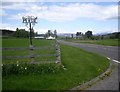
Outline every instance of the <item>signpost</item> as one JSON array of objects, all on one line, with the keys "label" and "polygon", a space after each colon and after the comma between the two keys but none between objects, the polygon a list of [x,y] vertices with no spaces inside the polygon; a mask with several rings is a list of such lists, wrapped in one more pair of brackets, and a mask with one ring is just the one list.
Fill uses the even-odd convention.
[{"label": "signpost", "polygon": [[[29,29],[30,31],[30,37],[29,35],[30,43],[30,50],[33,51],[34,50],[32,40],[32,33],[33,27],[35,24],[36,22],[37,24],[37,17],[31,16],[24,16],[22,17],[23,21],[23,24],[24,22]],[[31,53],[32,62],[34,62],[34,56],[33,52],[31,52],[32,54]]]}]

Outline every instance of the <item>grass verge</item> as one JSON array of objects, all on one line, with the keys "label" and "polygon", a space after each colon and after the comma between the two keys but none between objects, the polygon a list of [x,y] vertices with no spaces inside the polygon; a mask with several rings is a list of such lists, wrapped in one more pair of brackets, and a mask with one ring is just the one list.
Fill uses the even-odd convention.
[{"label": "grass verge", "polygon": [[119,43],[120,40],[118,39],[111,39],[97,40],[86,40],[74,39],[70,39],[66,41],[70,41],[80,43],[85,43],[96,44],[101,45],[114,46],[120,46],[120,41]]},{"label": "grass verge", "polygon": [[105,57],[97,55],[97,54],[90,53],[80,49],[73,47],[65,45],[61,45],[61,59],[62,63],[64,66],[65,67],[64,70],[59,71],[59,72],[47,74],[39,74],[23,75],[15,75],[7,76],[3,77],[2,84],[3,82],[3,90],[38,90],[64,90],[72,88],[85,82],[97,76],[106,70],[109,65],[109,62]]}]

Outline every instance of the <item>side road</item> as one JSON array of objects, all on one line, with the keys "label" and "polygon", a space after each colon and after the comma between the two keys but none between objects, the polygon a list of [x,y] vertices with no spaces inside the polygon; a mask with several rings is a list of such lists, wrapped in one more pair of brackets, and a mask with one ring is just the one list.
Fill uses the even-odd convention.
[{"label": "side road", "polygon": [[68,42],[60,40],[59,41],[59,42],[64,44],[72,46],[83,49],[87,51],[93,52],[104,56],[108,58],[114,65],[114,69],[112,69],[112,71],[110,75],[102,80],[98,82],[90,87],[85,89],[86,90],[117,90],[115,91],[119,90],[119,84],[118,75],[119,77],[118,71],[120,67],[118,67],[120,64],[120,62],[118,60],[118,48],[120,47],[114,46],[108,46],[96,45],[92,44],[78,43]]}]

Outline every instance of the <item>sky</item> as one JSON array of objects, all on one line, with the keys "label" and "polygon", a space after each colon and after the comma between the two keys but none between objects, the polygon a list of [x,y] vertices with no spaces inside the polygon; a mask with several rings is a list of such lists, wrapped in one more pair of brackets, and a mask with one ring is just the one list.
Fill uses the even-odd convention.
[{"label": "sky", "polygon": [[57,30],[57,33],[71,33],[82,32],[84,33],[89,30],[93,32],[93,34],[108,33],[117,32],[118,30],[118,2],[63,2],[65,1],[59,2],[14,2],[9,2],[5,1],[7,2],[2,2],[0,9],[0,18],[1,22],[0,25],[0,29],[5,29],[16,30],[16,28],[25,28],[27,31],[28,29],[22,21],[22,17],[25,16],[33,16],[39,18],[37,19],[38,23],[34,25],[34,31],[39,33],[40,34],[46,33],[49,30],[53,30],[51,31]]}]

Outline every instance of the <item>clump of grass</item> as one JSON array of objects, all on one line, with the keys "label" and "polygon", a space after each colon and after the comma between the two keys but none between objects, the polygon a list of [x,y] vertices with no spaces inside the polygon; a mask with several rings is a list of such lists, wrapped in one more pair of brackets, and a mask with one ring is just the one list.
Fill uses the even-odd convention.
[{"label": "clump of grass", "polygon": [[70,39],[66,41],[70,41],[80,43],[88,43],[92,44],[105,45],[116,46],[120,46],[119,42],[120,40],[118,39],[110,39],[96,40],[90,40],[86,39],[88,40],[75,39]]},{"label": "clump of grass", "polygon": [[36,74],[43,74],[56,73],[61,70],[63,70],[63,68],[61,67],[59,67],[55,64],[31,64],[23,63],[25,64],[20,63],[22,64],[16,63],[18,64],[2,64],[2,74],[3,78],[5,76],[17,75],[21,75]]}]

